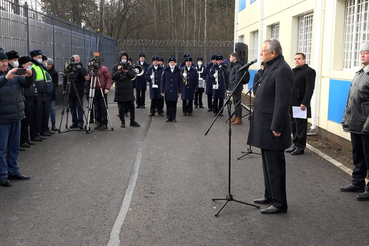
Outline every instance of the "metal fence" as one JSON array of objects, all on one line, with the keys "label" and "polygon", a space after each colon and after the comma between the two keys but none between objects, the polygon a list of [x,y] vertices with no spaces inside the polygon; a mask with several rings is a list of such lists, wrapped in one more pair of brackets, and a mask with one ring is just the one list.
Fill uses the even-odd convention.
[{"label": "metal fence", "polygon": [[27,2],[23,5],[19,5],[6,0],[0,0],[0,46],[6,51],[15,50],[21,55],[28,55],[31,50],[37,49],[41,49],[45,55],[52,58],[58,71],[63,71],[64,64],[74,54],[80,55],[82,63],[86,66],[89,58],[93,56],[93,51],[99,51],[104,65],[110,68],[116,63],[116,43],[115,39],[98,34],[96,31],[75,25],[70,22],[56,18],[52,15],[48,15],[29,9]]},{"label": "metal fence", "polygon": [[182,40],[154,40],[143,39],[139,40],[117,40],[117,49],[121,51],[126,51],[131,58],[132,58],[133,62],[137,61],[140,53],[145,53],[147,61],[151,63],[151,57],[155,55],[156,56],[160,56],[164,58],[164,63],[167,63],[168,58],[172,55],[175,55],[177,58],[177,63],[181,63],[183,60],[183,55],[189,52],[195,63],[197,58],[198,57],[202,57],[206,63],[209,62],[212,55],[223,55],[224,59],[228,59],[228,55],[234,51],[234,45],[233,41],[211,41],[203,42],[205,41]]}]

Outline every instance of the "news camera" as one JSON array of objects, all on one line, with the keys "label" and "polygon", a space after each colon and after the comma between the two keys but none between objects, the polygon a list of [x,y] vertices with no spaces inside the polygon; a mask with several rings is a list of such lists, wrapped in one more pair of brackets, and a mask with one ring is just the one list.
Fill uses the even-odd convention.
[{"label": "news camera", "polygon": [[76,63],[74,57],[72,56],[69,61],[68,60],[65,64],[65,74],[72,75],[70,74],[75,74],[81,67],[79,63]]}]

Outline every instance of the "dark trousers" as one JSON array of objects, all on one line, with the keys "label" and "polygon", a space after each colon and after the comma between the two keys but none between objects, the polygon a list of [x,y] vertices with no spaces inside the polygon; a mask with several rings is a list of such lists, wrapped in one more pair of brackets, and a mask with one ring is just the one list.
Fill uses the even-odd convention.
[{"label": "dark trousers", "polygon": [[19,155],[20,143],[20,137],[21,125],[20,121],[15,121],[15,122],[0,124],[0,178],[6,178],[10,175],[15,175],[19,173],[19,169],[17,161]]},{"label": "dark trousers", "polygon": [[[224,103],[224,99],[214,99],[213,102],[213,108],[214,114],[217,114],[222,107],[223,107]],[[221,114],[223,114],[223,110],[222,109]]]},{"label": "dark trousers", "polygon": [[[365,179],[367,175],[369,168],[369,136],[360,134],[357,134],[351,133],[351,139],[353,158],[353,163],[355,167],[352,174],[352,179],[353,177],[352,184],[353,184],[357,186],[364,187],[365,185]],[[366,189],[367,190],[369,191],[369,182],[368,185]]]},{"label": "dark trousers", "polygon": [[[236,107],[235,105],[235,116],[238,117],[242,118],[242,106],[240,102]],[[233,96],[233,104],[236,105],[239,101],[241,98],[241,92],[237,93],[234,93]]]},{"label": "dark trousers", "polygon": [[[104,94],[104,98],[101,94],[100,91],[96,91],[95,98],[94,98],[95,116],[95,120],[100,123],[104,125],[107,125],[108,122],[107,117],[107,109],[105,106],[105,101],[107,104],[107,94]],[[124,117],[124,114],[123,115]]]},{"label": "dark trousers", "polygon": [[137,107],[144,107],[145,105],[145,94],[146,90],[144,90],[136,89],[136,103]]},{"label": "dark trousers", "polygon": [[303,149],[305,149],[306,145],[307,135],[307,119],[305,119],[293,118],[291,114],[291,130],[293,137],[293,144]]},{"label": "dark trousers", "polygon": [[176,118],[177,101],[166,101],[167,115],[167,119],[171,120],[175,120]]},{"label": "dark trousers", "polygon": [[131,122],[135,121],[135,113],[134,102],[132,101],[128,102],[118,102],[119,116],[120,119],[122,123],[125,123],[125,111],[128,110],[129,110],[130,114],[130,120]]},{"label": "dark trousers", "polygon": [[38,95],[35,99],[34,101],[34,105],[32,117],[31,130],[30,129],[31,138],[33,138],[37,136],[39,136],[41,129],[41,123],[43,108],[43,103],[44,97],[43,95]]},{"label": "dark trousers", "polygon": [[31,122],[32,112],[33,114],[34,101],[33,97],[31,98],[26,98],[25,101],[25,117],[21,122],[21,136],[20,143],[22,144],[30,141],[29,136],[29,129]]},{"label": "dark trousers", "polygon": [[193,100],[182,100],[182,109],[184,114],[192,114],[193,110]]},{"label": "dark trousers", "polygon": [[51,95],[45,94],[45,96],[46,100],[44,101],[43,108],[42,116],[41,121],[41,133],[44,133],[48,131],[49,129],[48,125],[50,113]]},{"label": "dark trousers", "polygon": [[284,151],[280,151],[270,150],[261,149],[262,157],[262,161],[263,171],[264,177],[265,191],[264,197],[267,199],[272,201],[273,206],[283,209],[287,209],[286,184],[286,165]]},{"label": "dark trousers", "polygon": [[79,97],[81,101],[81,103],[79,100],[77,96],[69,97],[69,105],[72,117],[72,120],[73,124],[77,125],[78,124],[83,125],[84,121],[83,120],[84,115],[82,114],[84,113],[83,108],[83,96],[81,96]]},{"label": "dark trousers", "polygon": [[194,104],[197,108],[197,106],[202,107],[203,107],[202,97],[203,93],[202,91],[198,92],[200,91],[196,91],[195,94],[195,99]]},{"label": "dark trousers", "polygon": [[163,114],[164,103],[164,99],[160,98],[154,98],[156,99],[151,99],[150,112],[151,114],[155,114],[156,110],[157,110],[159,114]]},{"label": "dark trousers", "polygon": [[213,103],[212,94],[207,94],[207,98],[208,108],[209,110],[213,110]]}]

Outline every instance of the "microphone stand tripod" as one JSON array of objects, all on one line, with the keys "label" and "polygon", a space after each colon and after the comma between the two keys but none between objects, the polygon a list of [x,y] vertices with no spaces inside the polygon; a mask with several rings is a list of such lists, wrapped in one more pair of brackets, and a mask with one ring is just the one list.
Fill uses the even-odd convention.
[{"label": "microphone stand tripod", "polygon": [[[223,106],[218,112],[216,116],[206,132],[205,135],[206,136],[225,107],[226,105],[227,107],[229,120],[228,121],[228,192],[225,198],[214,198],[211,200],[216,201],[221,200],[226,201],[222,206],[216,213],[215,216],[217,217],[219,214],[228,203],[232,201],[235,202],[251,206],[258,208],[260,208],[259,206],[241,201],[234,199],[232,194],[231,193],[231,140],[232,136],[231,131],[231,120],[230,120],[232,116],[231,113],[231,107],[232,103],[230,99],[231,99],[235,91],[234,89],[227,99]],[[240,83],[241,83],[243,78],[246,74],[246,71],[243,75],[235,88],[236,89],[239,84]]]}]

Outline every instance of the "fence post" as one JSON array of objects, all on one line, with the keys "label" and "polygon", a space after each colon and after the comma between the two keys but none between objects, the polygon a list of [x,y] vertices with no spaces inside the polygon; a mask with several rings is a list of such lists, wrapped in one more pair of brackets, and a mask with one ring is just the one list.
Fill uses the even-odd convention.
[{"label": "fence post", "polygon": [[209,53],[210,51],[210,58],[213,54],[212,53],[212,46],[209,47],[210,49]]},{"label": "fence post", "polygon": [[86,41],[85,30],[85,26],[82,26],[83,35],[84,39],[83,52],[83,58],[84,64],[88,64],[86,62]]},{"label": "fence post", "polygon": [[175,47],[175,53],[176,59],[179,63],[178,50],[178,44],[176,44]]},{"label": "fence post", "polygon": [[146,54],[145,53],[145,42],[143,45],[143,49],[142,53]]},{"label": "fence post", "polygon": [[92,45],[92,41],[91,28],[89,28],[90,38],[90,44],[89,49],[90,47],[88,56],[90,57],[91,55]]},{"label": "fence post", "polygon": [[24,7],[25,14],[26,20],[26,32],[27,38],[26,36],[27,42],[27,54],[31,53],[30,52],[30,43],[29,26],[29,10],[27,2],[25,2]]},{"label": "fence post", "polygon": [[52,38],[53,42],[53,48],[52,55],[55,62],[55,26],[54,19],[54,15],[55,14],[51,13],[51,18],[53,30]]},{"label": "fence post", "polygon": [[71,55],[70,56],[74,55],[73,54],[73,37],[72,28],[72,24],[70,20],[69,23],[70,29],[71,43]]}]

